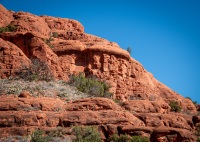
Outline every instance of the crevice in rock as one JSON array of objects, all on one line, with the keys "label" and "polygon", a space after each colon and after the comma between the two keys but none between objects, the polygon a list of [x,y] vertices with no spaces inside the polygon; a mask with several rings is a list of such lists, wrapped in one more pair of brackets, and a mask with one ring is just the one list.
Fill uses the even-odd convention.
[{"label": "crevice in rock", "polygon": [[25,55],[30,59],[32,54],[31,53],[31,47],[30,49],[31,39],[35,36],[31,33],[24,33],[26,34],[18,33],[20,34],[11,35],[7,34],[9,35],[0,35],[0,39],[1,38],[14,44],[19,48],[20,48]]},{"label": "crevice in rock", "polygon": [[119,126],[117,128],[118,135],[123,134],[122,128]]},{"label": "crevice in rock", "polygon": [[100,128],[106,139],[110,138],[109,137],[108,133],[105,128],[104,126],[100,126]]}]

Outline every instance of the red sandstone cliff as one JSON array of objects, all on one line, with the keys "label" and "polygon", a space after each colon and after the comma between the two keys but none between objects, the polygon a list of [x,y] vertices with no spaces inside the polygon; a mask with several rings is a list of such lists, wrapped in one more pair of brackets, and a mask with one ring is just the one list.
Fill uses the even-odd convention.
[{"label": "red sandstone cliff", "polygon": [[[133,133],[137,131],[143,132],[147,135],[159,135],[164,138],[166,134],[177,134],[180,139],[184,139],[184,135],[192,141],[193,137],[190,131],[193,130],[192,117],[181,114],[170,114],[170,108],[168,104],[171,100],[176,100],[182,108],[182,112],[196,113],[196,108],[191,101],[183,97],[155,79],[152,74],[145,70],[141,64],[130,56],[128,52],[120,48],[116,43],[85,33],[84,28],[79,22],[74,20],[47,16],[38,16],[25,12],[13,12],[7,10],[0,4],[0,27],[11,24],[18,28],[13,32],[8,32],[0,33],[0,78],[6,78],[12,75],[22,66],[29,65],[32,57],[37,58],[42,61],[47,62],[53,73],[55,78],[67,80],[69,75],[74,73],[83,72],[87,75],[95,75],[99,78],[106,81],[112,86],[113,98],[124,101],[122,108],[118,106],[110,109],[97,109],[100,110],[106,110],[107,119],[113,119],[109,117],[116,117],[115,120],[104,120],[104,118],[101,118],[104,112],[95,112],[85,111],[91,116],[95,118],[89,122],[79,111],[74,114],[80,117],[77,121],[81,124],[90,124],[105,125],[109,121],[113,121],[113,123],[103,129],[107,130],[110,127],[114,127],[116,132],[117,130],[117,123],[123,123],[120,127],[120,131],[124,133]],[[67,125],[68,121],[75,123],[70,119],[71,115],[67,112],[63,112],[55,115],[51,112],[45,112],[39,115],[39,112],[26,114],[15,112],[11,115],[1,108],[0,121],[0,126],[8,126],[3,121],[2,116],[8,118],[13,118],[8,120],[11,127],[18,129],[18,125],[14,119],[19,118],[20,122],[19,126],[24,126],[28,125],[20,119],[29,115],[35,117],[33,126],[46,126],[44,121],[50,121],[48,117],[53,117],[52,127],[59,125],[58,120],[62,118],[62,125]],[[60,108],[66,107],[66,111],[73,111],[73,104],[67,105]],[[50,38],[54,40],[50,42],[51,47],[44,42]],[[7,102],[2,99],[0,103],[5,107]],[[2,128],[11,133],[11,128]],[[22,100],[13,98],[13,102]],[[11,111],[10,106],[7,110]],[[134,115],[129,112],[135,112]],[[134,123],[137,118],[137,124]],[[95,117],[99,118],[97,121]]]}]

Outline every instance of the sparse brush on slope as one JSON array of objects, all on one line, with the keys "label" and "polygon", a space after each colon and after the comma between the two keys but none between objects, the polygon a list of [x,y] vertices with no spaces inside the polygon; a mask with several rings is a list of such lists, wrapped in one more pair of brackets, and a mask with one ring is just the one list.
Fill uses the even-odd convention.
[{"label": "sparse brush on slope", "polygon": [[17,28],[17,27],[11,24],[7,25],[9,26],[4,27],[0,27],[0,33],[9,32],[14,32]]},{"label": "sparse brush on slope", "polygon": [[197,105],[198,104],[197,101],[193,101],[190,97],[186,97],[186,99],[188,99],[192,101],[194,105]]},{"label": "sparse brush on slope", "polygon": [[101,136],[99,132],[98,131],[97,127],[93,126],[84,126],[86,127],[75,126],[72,130],[74,135],[77,137],[74,140],[74,142],[101,142]]},{"label": "sparse brush on slope", "polygon": [[109,139],[109,142],[149,142],[149,139],[147,137],[137,136],[133,136],[131,137],[125,134],[126,135],[123,134],[119,136],[117,134],[113,134]]},{"label": "sparse brush on slope", "polygon": [[48,142],[52,140],[52,137],[47,135],[45,137],[44,132],[45,131],[40,130],[36,130],[32,133],[31,137],[31,141],[34,142]]},{"label": "sparse brush on slope", "polygon": [[77,90],[77,88],[68,84],[64,81],[60,80],[56,81],[52,81],[48,82],[44,81],[26,81],[22,79],[17,79],[13,78],[15,79],[0,79],[0,95],[3,94],[15,94],[17,95],[23,91],[28,91],[34,97],[41,96],[54,97],[58,96],[66,99],[67,100],[75,100],[88,97],[88,95],[81,92]]},{"label": "sparse brush on slope", "polygon": [[171,111],[178,112],[180,112],[182,108],[181,107],[178,103],[177,101],[170,101],[169,106],[170,104],[171,110]]},{"label": "sparse brush on slope", "polygon": [[196,127],[196,131],[195,135],[197,136],[197,142],[200,142],[200,125],[199,123]]},{"label": "sparse brush on slope", "polygon": [[32,64],[31,65],[27,67],[27,66],[22,67],[17,73],[18,77],[23,79],[25,80],[32,81],[36,81],[40,80],[49,81],[54,80],[54,78],[53,74],[51,70],[47,64],[48,63],[43,62],[38,59],[31,59]]},{"label": "sparse brush on slope", "polygon": [[110,97],[111,95],[110,91],[109,93],[110,84],[109,86],[106,82],[98,80],[97,78],[93,76],[91,77],[86,78],[83,74],[84,73],[79,73],[79,75],[72,75],[70,80],[70,84],[72,84],[77,87],[78,90],[82,92],[87,93],[91,96],[100,97]]}]

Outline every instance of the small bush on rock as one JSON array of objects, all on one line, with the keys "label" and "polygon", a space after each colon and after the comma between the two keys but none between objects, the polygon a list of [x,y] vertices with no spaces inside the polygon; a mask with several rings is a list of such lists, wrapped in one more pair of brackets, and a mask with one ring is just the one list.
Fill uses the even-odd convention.
[{"label": "small bush on rock", "polygon": [[31,59],[32,63],[29,67],[25,66],[27,67],[22,67],[17,73],[18,77],[24,79],[24,80],[33,81],[40,81],[38,80],[49,81],[54,80],[53,73],[52,74],[51,70],[46,63],[41,61],[38,59]]},{"label": "small bush on rock", "polygon": [[178,112],[180,112],[182,108],[180,107],[182,106],[179,106],[178,102],[174,101],[170,101],[169,106],[170,104],[171,110],[171,111]]},{"label": "small bush on rock", "polygon": [[192,101],[194,105],[197,105],[198,104],[197,101],[193,101],[190,97],[186,97],[186,99],[188,99]]},{"label": "small bush on rock", "polygon": [[32,133],[31,137],[31,141],[34,142],[48,142],[52,140],[52,137],[48,136],[49,135],[45,136],[43,131],[41,130],[36,130]]},{"label": "small bush on rock", "polygon": [[42,38],[42,39],[50,48],[54,48],[54,47],[51,43],[51,41],[55,40],[51,37],[48,39],[46,39]]},{"label": "small bush on rock", "polygon": [[50,136],[55,137],[61,137],[66,134],[65,133],[65,132],[63,128],[61,127],[57,127],[57,128],[49,133]]},{"label": "small bush on rock", "polygon": [[58,33],[57,32],[53,32],[52,35],[55,39],[56,38],[58,37]]},{"label": "small bush on rock", "polygon": [[130,142],[149,142],[149,139],[147,137],[137,136],[132,136],[130,140]]},{"label": "small bush on rock", "polygon": [[11,24],[7,25],[9,26],[4,27],[0,27],[0,33],[9,32],[14,32],[15,31],[17,27]]},{"label": "small bush on rock", "polygon": [[116,134],[112,135],[109,139],[109,142],[149,142],[148,138],[140,136],[133,136],[131,137],[127,135],[123,135],[123,134],[119,136]]},{"label": "small bush on rock", "polygon": [[130,55],[131,53],[131,48],[129,47],[128,46],[127,51]]},{"label": "small bush on rock", "polygon": [[117,134],[114,134],[110,137],[109,142],[128,142],[130,138],[129,137],[128,135],[122,135],[118,136]]},{"label": "small bush on rock", "polygon": [[196,127],[196,131],[195,135],[197,136],[197,142],[200,142],[200,125],[199,123]]},{"label": "small bush on rock", "polygon": [[75,126],[72,130],[73,133],[76,137],[74,141],[75,142],[101,142],[101,136],[99,132],[98,131],[97,127],[93,126],[84,126],[86,127]]},{"label": "small bush on rock", "polygon": [[95,77],[94,76],[92,77],[86,78],[83,74],[83,73],[78,74],[80,75],[72,75],[70,81],[70,83],[74,85],[78,90],[82,92],[87,93],[92,96],[101,97],[110,97],[111,95],[111,93],[109,91],[110,86],[105,82],[104,81],[100,81]]}]

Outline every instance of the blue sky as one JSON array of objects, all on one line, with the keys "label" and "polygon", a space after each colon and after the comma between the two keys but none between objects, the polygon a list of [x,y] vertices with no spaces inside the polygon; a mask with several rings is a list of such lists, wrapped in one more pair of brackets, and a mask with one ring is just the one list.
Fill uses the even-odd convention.
[{"label": "blue sky", "polygon": [[191,97],[194,101],[198,101],[200,104],[200,98],[198,93],[200,86],[199,82],[200,78],[199,72],[200,66],[200,6],[200,0],[94,0],[60,0],[56,1],[46,0],[36,0],[32,1],[24,0],[18,0],[14,2],[13,0],[0,0],[0,3],[4,5],[7,9],[15,11],[24,11],[39,15],[47,15],[59,17],[75,19],[81,22],[85,28],[85,32],[96,35],[117,43],[123,48],[131,47],[132,51],[131,56],[143,64],[144,67],[150,72],[160,81],[182,95]]}]

